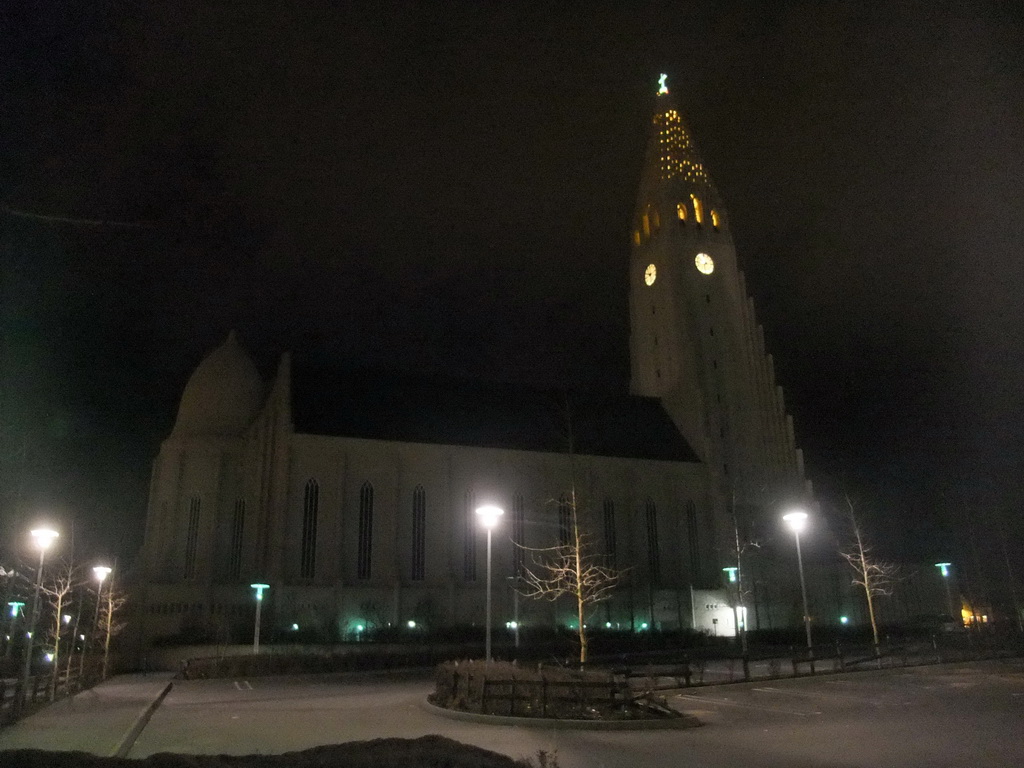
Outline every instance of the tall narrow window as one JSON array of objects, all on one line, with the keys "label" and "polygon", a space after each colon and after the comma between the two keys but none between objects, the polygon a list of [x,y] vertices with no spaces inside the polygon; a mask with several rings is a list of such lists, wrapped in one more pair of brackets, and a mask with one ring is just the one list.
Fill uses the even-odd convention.
[{"label": "tall narrow window", "polygon": [[656,507],[652,499],[647,499],[645,506],[645,512],[647,532],[648,554],[648,560],[650,575],[652,582],[656,582],[660,580],[660,564]]},{"label": "tall narrow window", "polygon": [[714,229],[718,230],[720,223],[719,217],[716,211],[713,208],[710,212],[711,222]]},{"label": "tall narrow window", "polygon": [[616,561],[616,540],[614,503],[611,499],[605,498],[603,506],[604,540],[607,563],[610,567],[615,567]]},{"label": "tall narrow window", "polygon": [[686,514],[690,560],[691,582],[698,585],[701,583],[702,565],[700,551],[699,533],[697,521],[697,514],[696,507],[693,501],[687,501]]},{"label": "tall narrow window", "polygon": [[189,510],[189,516],[184,557],[184,577],[189,580],[195,577],[201,504],[199,496],[191,496]]},{"label": "tall narrow window", "polygon": [[374,489],[370,483],[365,482],[360,489],[360,496],[358,528],[357,578],[364,580],[371,578],[372,568],[372,542]]},{"label": "tall narrow window", "polygon": [[426,511],[425,492],[422,486],[418,485],[413,491],[412,508],[412,537],[411,580],[416,581],[422,581],[425,576],[425,517]]},{"label": "tall narrow window", "polygon": [[702,204],[699,198],[698,199],[695,194],[690,194],[694,209],[694,219],[697,224],[702,224],[703,220],[703,213]]},{"label": "tall narrow window", "polygon": [[312,579],[315,575],[319,489],[316,479],[309,479],[305,485],[300,556],[300,579]]},{"label": "tall narrow window", "polygon": [[476,531],[475,496],[472,491],[466,491],[464,501],[464,581],[476,581]]},{"label": "tall narrow window", "polygon": [[566,546],[570,544],[572,533],[572,516],[571,507],[568,499],[564,494],[560,496],[558,504],[558,523],[559,545]]},{"label": "tall narrow window", "polygon": [[685,202],[679,202],[677,205],[677,216],[679,221],[684,222],[686,221],[688,213],[688,209]]},{"label": "tall narrow window", "polygon": [[232,521],[229,567],[229,578],[234,579],[240,578],[242,556],[245,510],[245,500],[237,499],[234,506]]},{"label": "tall narrow window", "polygon": [[645,213],[642,217],[642,228],[644,237],[649,237],[651,233],[651,228],[649,215]]},{"label": "tall narrow window", "polygon": [[513,563],[515,576],[521,576],[523,569],[524,562],[525,528],[525,509],[522,494],[513,495],[512,514]]}]

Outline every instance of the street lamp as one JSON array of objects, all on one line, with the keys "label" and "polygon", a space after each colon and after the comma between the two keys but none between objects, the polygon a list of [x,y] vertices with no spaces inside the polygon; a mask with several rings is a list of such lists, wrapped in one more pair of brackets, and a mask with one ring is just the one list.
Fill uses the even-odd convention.
[{"label": "street lamp", "polygon": [[800,544],[800,533],[806,527],[808,516],[806,512],[799,510],[795,510],[784,515],[782,519],[794,533],[798,560],[798,566],[802,597],[807,647],[811,673],[815,671],[810,619]]},{"label": "street lamp", "polygon": [[[947,606],[950,616],[953,621],[957,621],[957,617],[955,613],[949,580],[950,574],[951,562],[942,562],[934,564],[939,569],[944,583],[947,599]],[[962,616],[960,620],[962,624]]]},{"label": "street lamp", "polygon": [[482,524],[487,531],[486,570],[487,577],[486,592],[485,655],[486,662],[491,662],[491,600],[492,546],[492,530],[497,524],[499,519],[504,513],[503,509],[495,505],[482,505],[475,510]]},{"label": "street lamp", "polygon": [[258,583],[254,583],[249,586],[255,590],[256,607],[254,629],[253,650],[254,656],[259,654],[260,635],[261,619],[261,610],[263,599],[263,593],[270,588],[270,584]]},{"label": "street lamp", "polygon": [[[99,613],[102,596],[103,583],[112,571],[112,568],[102,565],[97,565],[92,568],[94,577],[97,581],[97,587],[96,602],[94,614],[94,621],[92,626],[91,637],[92,643],[95,647],[96,634],[99,630]],[[83,650],[80,667],[80,675],[83,670],[85,654]]]},{"label": "street lamp", "polygon": [[51,528],[37,528],[30,532],[35,546],[39,549],[40,555],[35,584],[32,613],[25,650],[20,691],[18,695],[17,708],[19,712],[24,705],[31,669],[32,653],[33,645],[40,609],[40,594],[42,583],[43,570],[46,551],[60,534]]}]

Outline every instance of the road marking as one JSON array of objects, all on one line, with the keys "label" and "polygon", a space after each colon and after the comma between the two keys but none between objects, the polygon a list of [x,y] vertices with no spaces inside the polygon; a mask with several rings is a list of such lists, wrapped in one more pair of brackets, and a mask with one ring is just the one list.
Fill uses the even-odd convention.
[{"label": "road marking", "polygon": [[876,706],[885,706],[874,699],[843,694],[825,693],[826,692],[819,693],[795,691],[771,687],[763,687],[761,688],[753,688],[754,691],[761,692],[786,695],[812,699],[830,699],[843,700],[861,703],[866,703]]},{"label": "road marking", "polygon": [[700,696],[681,694],[676,694],[676,698],[689,700],[711,704],[716,704],[722,706],[729,706],[798,716],[821,715],[820,711],[807,712],[782,708],[751,704],[747,704],[724,699],[720,699],[704,696]]},{"label": "road marking", "polygon": [[247,681],[234,681],[234,685],[237,690],[253,690],[252,685]]}]

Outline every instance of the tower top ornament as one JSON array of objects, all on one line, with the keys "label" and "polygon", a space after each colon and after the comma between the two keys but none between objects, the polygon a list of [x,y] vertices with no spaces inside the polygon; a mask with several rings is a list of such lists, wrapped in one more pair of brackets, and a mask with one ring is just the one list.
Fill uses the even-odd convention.
[{"label": "tower top ornament", "polygon": [[658,94],[668,94],[668,88],[666,83],[667,79],[667,74],[662,73],[659,78],[659,87]]}]

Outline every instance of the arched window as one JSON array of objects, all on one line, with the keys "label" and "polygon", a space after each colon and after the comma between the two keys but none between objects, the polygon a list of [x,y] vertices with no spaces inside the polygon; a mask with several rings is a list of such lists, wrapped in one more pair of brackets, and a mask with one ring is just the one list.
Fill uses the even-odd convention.
[{"label": "arched window", "polygon": [[610,567],[615,567],[616,559],[616,545],[615,514],[614,503],[611,499],[605,498],[603,506],[604,540],[607,562]]},{"label": "arched window", "polygon": [[360,489],[360,496],[358,526],[357,578],[363,580],[370,579],[372,571],[372,544],[374,489],[370,483],[365,482]]},{"label": "arched window", "polygon": [[660,563],[656,507],[652,499],[648,498],[645,505],[645,513],[647,532],[648,556],[648,562],[651,581],[656,582],[660,580]]},{"label": "arched window", "polygon": [[413,492],[412,505],[412,537],[411,580],[416,581],[422,581],[425,577],[425,515],[426,511],[425,490],[421,485],[417,485]]},{"label": "arched window", "polygon": [[234,506],[231,531],[231,541],[229,565],[229,577],[233,579],[239,579],[241,568],[245,510],[245,500],[237,499]]},{"label": "arched window", "polygon": [[558,524],[559,546],[568,546],[572,540],[572,512],[570,503],[566,495],[562,494],[559,498],[558,507]]},{"label": "arched window", "polygon": [[697,198],[695,194],[691,194],[691,199],[694,209],[694,216],[696,224],[702,224],[703,220],[703,213],[702,204],[699,198]]},{"label": "arched window", "polygon": [[679,202],[677,205],[677,217],[680,222],[686,222],[688,215],[688,210],[687,206],[685,202]]},{"label": "arched window", "polygon": [[641,245],[641,235],[639,230],[634,230],[633,235],[633,240],[635,245]]},{"label": "arched window", "polygon": [[466,490],[464,499],[464,581],[471,582],[476,580],[476,538],[477,524],[475,510],[475,495],[472,491]]},{"label": "arched window", "polygon": [[649,216],[645,213],[642,217],[642,229],[644,237],[649,237],[651,233],[651,225]]},{"label": "arched window", "polygon": [[300,579],[314,579],[315,571],[318,513],[319,488],[316,479],[309,479],[305,485],[300,556]]},{"label": "arched window", "polygon": [[184,559],[184,579],[193,579],[196,574],[196,557],[197,553],[201,504],[199,495],[193,495],[190,499],[188,524],[186,536]]},{"label": "arched window", "polygon": [[713,208],[710,212],[711,222],[714,229],[718,230],[720,223],[719,217],[716,211]]},{"label": "arched window", "polygon": [[513,565],[515,576],[521,576],[524,563],[525,527],[525,510],[522,493],[513,495],[512,514]]}]

